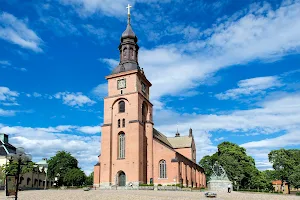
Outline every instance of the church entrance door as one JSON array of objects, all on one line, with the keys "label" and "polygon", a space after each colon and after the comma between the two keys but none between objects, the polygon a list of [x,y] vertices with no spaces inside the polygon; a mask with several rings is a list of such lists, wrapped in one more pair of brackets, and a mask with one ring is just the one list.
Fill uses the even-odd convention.
[{"label": "church entrance door", "polygon": [[126,176],[124,172],[122,170],[120,173],[119,171],[118,181],[118,185],[121,186],[125,186],[126,184]]}]

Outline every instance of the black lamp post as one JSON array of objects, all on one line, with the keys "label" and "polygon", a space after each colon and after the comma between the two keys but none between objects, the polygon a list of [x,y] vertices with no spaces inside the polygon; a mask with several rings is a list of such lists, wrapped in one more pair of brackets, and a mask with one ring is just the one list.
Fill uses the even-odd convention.
[{"label": "black lamp post", "polygon": [[15,200],[17,200],[18,196],[19,184],[19,178],[21,169],[21,165],[25,162],[27,162],[31,161],[32,158],[30,154],[25,154],[25,152],[24,148],[20,147],[19,146],[16,150],[16,153],[9,153],[7,156],[7,157],[10,162],[15,161],[17,161],[18,165],[17,167],[16,182],[16,187]]}]

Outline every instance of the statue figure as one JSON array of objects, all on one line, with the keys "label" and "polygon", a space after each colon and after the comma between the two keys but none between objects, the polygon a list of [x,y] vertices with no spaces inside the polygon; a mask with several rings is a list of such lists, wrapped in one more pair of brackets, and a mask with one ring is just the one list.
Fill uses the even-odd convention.
[{"label": "statue figure", "polygon": [[219,161],[216,161],[212,167],[213,174],[211,175],[210,180],[229,180],[227,176],[226,172],[222,166],[217,162]]}]

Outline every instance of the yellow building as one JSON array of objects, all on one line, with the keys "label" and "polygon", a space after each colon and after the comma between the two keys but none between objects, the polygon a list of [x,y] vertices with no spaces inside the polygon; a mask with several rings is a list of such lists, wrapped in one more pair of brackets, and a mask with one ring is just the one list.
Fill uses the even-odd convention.
[{"label": "yellow building", "polygon": [[[20,175],[20,177],[19,184],[20,182],[19,188],[24,189],[40,189],[44,188],[45,185],[46,173],[43,167],[39,166],[40,165],[35,165],[33,171]],[[7,158],[7,154],[16,152],[16,147],[9,143],[8,139],[8,135],[3,133],[0,133],[0,167],[4,165],[10,161]],[[51,187],[55,181],[51,180],[47,180],[47,188]],[[4,188],[4,184],[5,184],[3,180],[0,180],[0,188]]]}]

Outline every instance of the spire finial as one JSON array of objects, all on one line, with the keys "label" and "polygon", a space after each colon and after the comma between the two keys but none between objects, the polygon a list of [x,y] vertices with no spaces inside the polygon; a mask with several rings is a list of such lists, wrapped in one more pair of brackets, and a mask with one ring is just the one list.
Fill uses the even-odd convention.
[{"label": "spire finial", "polygon": [[126,7],[128,10],[128,19],[127,23],[130,24],[130,9],[132,6],[131,7],[129,3],[127,7]]},{"label": "spire finial", "polygon": [[175,137],[180,137],[180,133],[178,131],[178,121],[177,123],[177,131],[175,135]]}]

